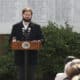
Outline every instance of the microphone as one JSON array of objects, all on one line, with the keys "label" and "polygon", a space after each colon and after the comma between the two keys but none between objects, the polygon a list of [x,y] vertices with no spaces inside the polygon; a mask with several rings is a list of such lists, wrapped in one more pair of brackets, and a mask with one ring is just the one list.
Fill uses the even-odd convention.
[{"label": "microphone", "polygon": [[31,30],[31,29],[29,26],[28,31],[29,34]]},{"label": "microphone", "polygon": [[25,31],[25,30],[24,26],[22,29],[23,35]]},{"label": "microphone", "polygon": [[26,40],[29,40],[29,36],[31,31],[31,28],[30,27],[26,28],[28,29],[22,28],[23,35],[24,35]]}]

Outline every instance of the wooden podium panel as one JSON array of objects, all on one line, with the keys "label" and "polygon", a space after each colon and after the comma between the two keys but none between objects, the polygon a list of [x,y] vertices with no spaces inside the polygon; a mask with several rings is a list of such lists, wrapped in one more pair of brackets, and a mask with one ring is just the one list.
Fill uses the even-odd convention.
[{"label": "wooden podium panel", "polygon": [[14,50],[39,50],[42,46],[40,41],[15,41],[17,42],[12,42],[11,45],[11,49]]}]

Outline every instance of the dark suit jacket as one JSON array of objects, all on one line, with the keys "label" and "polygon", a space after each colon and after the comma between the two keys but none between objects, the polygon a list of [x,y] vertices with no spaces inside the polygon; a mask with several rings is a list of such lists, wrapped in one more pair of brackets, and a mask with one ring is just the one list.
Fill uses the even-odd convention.
[{"label": "dark suit jacket", "polygon": [[[16,40],[18,40],[22,41],[29,40],[27,41],[31,40],[29,41],[36,40],[41,40],[43,43],[44,39],[40,26],[40,25],[30,22],[30,23],[26,31],[27,32],[28,32],[28,28],[30,28],[31,29],[28,35],[27,36],[27,40],[26,38],[22,29],[24,28],[23,23],[22,25],[22,21],[14,25],[13,26],[12,30],[9,40],[9,44],[11,42],[13,37],[16,37]],[[20,50],[15,51],[15,55],[14,53],[15,57],[15,60],[16,64],[22,65],[23,63],[24,65],[24,55],[25,57],[24,51]],[[37,59],[36,61],[37,57],[37,51],[32,50],[34,51],[29,51],[28,49],[27,53],[31,53],[27,55],[30,55],[28,56],[29,60],[30,61],[27,63],[32,64],[36,63]],[[31,60],[32,59],[34,60]],[[32,61],[33,61],[33,62],[32,63]]]}]

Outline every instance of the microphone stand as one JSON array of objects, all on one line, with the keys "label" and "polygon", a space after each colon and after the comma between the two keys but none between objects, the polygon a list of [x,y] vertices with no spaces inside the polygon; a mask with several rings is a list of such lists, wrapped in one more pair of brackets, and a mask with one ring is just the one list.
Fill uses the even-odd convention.
[{"label": "microphone stand", "polygon": [[[27,76],[28,72],[28,68],[27,59],[28,55],[27,57],[27,50],[24,51],[25,57],[25,67],[24,65],[25,73],[25,80],[28,80],[28,74]],[[23,27],[23,35],[25,36],[26,42],[28,40],[31,29],[32,28],[28,28],[27,32]]]}]

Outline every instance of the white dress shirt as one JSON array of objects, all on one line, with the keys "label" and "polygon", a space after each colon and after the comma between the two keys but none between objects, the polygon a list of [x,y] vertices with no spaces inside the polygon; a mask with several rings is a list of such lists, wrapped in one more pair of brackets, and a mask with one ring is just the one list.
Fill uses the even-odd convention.
[{"label": "white dress shirt", "polygon": [[23,25],[25,30],[28,28],[29,24],[29,22],[24,22],[23,20]]}]

